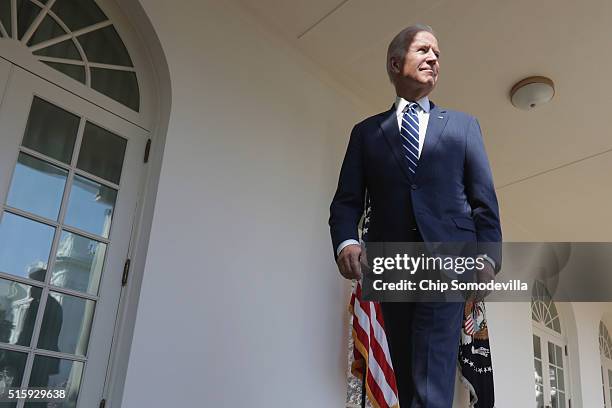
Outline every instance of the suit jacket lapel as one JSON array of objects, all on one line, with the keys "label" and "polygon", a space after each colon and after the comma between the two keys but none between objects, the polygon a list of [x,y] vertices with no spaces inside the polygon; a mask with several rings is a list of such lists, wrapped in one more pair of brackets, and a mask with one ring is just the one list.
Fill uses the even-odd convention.
[{"label": "suit jacket lapel", "polygon": [[408,162],[404,156],[404,149],[400,139],[400,135],[395,108],[394,104],[389,111],[384,115],[382,116],[382,120],[379,125],[388,144],[399,166],[407,178],[412,180],[410,171],[408,166]]},{"label": "suit jacket lapel", "polygon": [[448,120],[448,116],[446,110],[442,110],[430,101],[430,112],[423,149],[422,149],[415,175],[415,181],[420,175],[424,174],[424,169],[428,164],[429,159],[437,147]]}]

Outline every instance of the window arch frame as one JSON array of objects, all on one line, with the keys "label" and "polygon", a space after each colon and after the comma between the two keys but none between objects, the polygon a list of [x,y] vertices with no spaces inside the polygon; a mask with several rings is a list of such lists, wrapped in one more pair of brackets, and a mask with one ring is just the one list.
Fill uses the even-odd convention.
[{"label": "window arch frame", "polygon": [[0,37],[0,56],[14,64],[79,96],[146,130],[152,131],[158,127],[160,104],[160,97],[157,84],[159,75],[156,71],[147,47],[143,46],[146,42],[136,30],[136,26],[130,21],[122,8],[113,0],[92,0],[101,9],[113,26],[121,39],[128,53],[137,76],[140,94],[140,110],[137,112],[98,91],[43,63],[21,41],[11,38]]},{"label": "window arch frame", "polygon": [[[548,291],[543,283],[536,280],[532,291],[531,310],[532,332],[532,337],[538,336],[540,340],[540,359],[542,366],[542,378],[544,399],[546,396],[546,392],[551,390],[550,377],[550,368],[548,344],[551,343],[562,348],[561,356],[563,363],[563,377],[565,397],[565,405],[567,408],[572,398],[572,387],[570,371],[571,367],[570,357],[568,349],[569,344],[566,333],[567,322],[565,322],[564,315],[552,299]],[[558,322],[558,330],[546,324],[554,321]],[[548,314],[551,318],[546,321],[539,319],[535,319],[534,315],[538,317],[546,317]],[[544,400],[544,406],[548,406],[549,401]],[[542,313],[542,308],[546,308],[544,316]],[[536,360],[535,351],[534,349],[534,366]]]}]

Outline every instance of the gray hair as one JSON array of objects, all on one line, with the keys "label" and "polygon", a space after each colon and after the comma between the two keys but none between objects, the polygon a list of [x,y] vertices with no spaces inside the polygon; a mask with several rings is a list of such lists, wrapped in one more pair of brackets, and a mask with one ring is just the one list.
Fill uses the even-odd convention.
[{"label": "gray hair", "polygon": [[391,58],[398,58],[403,62],[406,53],[413,40],[417,33],[425,31],[430,33],[435,36],[433,29],[429,25],[421,24],[414,24],[400,31],[393,39],[389,45],[387,53],[386,66],[388,75],[391,82],[394,83],[394,78],[391,69]]}]

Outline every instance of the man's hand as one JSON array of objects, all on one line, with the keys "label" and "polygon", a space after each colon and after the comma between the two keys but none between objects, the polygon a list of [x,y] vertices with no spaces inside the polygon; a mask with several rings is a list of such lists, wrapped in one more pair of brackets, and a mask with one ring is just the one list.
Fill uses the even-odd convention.
[{"label": "man's hand", "polygon": [[[484,264],[484,268],[476,271],[475,278],[475,282],[480,283],[487,283],[495,279],[495,273],[493,267],[489,262],[485,261]],[[474,291],[470,294],[470,298],[474,299],[475,302],[483,301],[486,296],[491,292],[488,290],[478,290]]]},{"label": "man's hand", "polygon": [[340,274],[347,279],[361,279],[362,275],[361,271],[360,258],[362,251],[361,245],[351,244],[343,248],[337,259],[337,263]]}]

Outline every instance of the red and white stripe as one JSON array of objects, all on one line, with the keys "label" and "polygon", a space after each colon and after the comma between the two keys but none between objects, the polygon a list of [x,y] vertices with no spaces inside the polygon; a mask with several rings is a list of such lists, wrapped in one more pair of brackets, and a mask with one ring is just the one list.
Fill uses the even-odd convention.
[{"label": "red and white stripe", "polygon": [[464,319],[464,323],[463,324],[465,333],[470,336],[473,336],[475,332],[475,323],[472,314],[469,315],[469,316]]},{"label": "red and white stripe", "polygon": [[361,296],[361,284],[357,283],[354,287],[351,298],[350,307],[353,317],[352,332],[354,343],[354,361],[351,368],[354,375],[363,380],[363,366],[367,363],[366,382],[366,391],[372,405],[377,408],[399,408],[398,394],[396,382],[384,327],[384,322],[380,304],[376,302],[362,301]]}]

